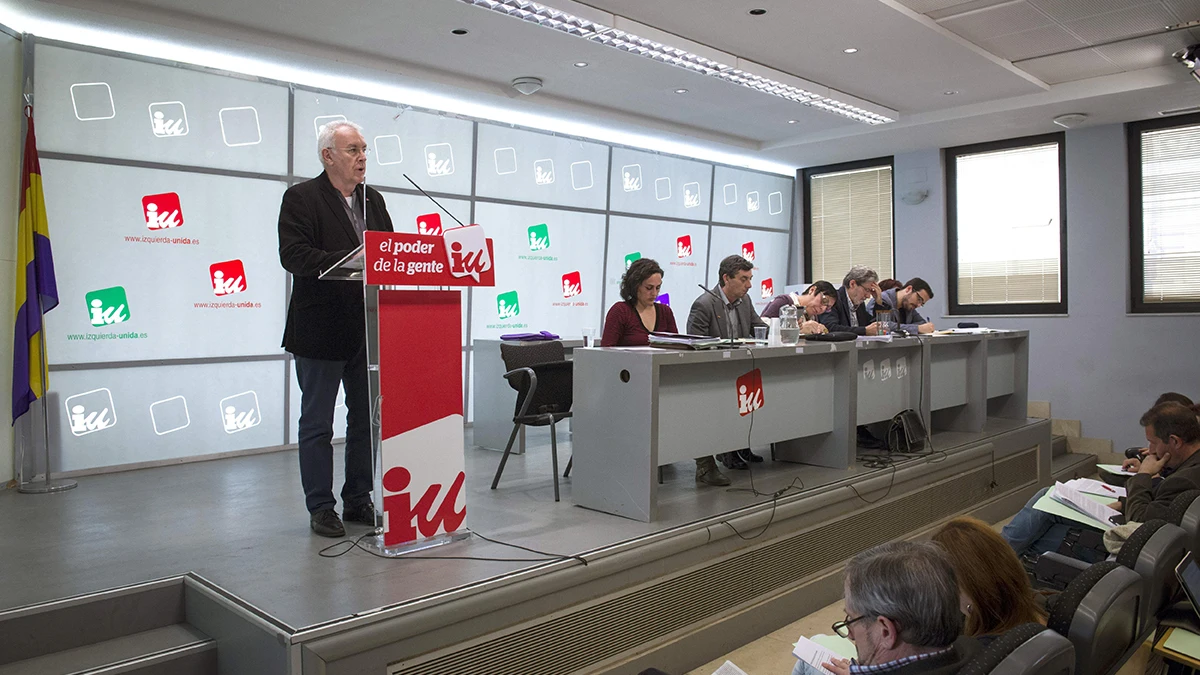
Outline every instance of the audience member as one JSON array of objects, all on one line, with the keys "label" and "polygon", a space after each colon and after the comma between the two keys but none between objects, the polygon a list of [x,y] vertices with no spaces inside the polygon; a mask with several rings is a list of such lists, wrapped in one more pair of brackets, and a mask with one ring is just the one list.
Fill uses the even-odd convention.
[{"label": "audience member", "polygon": [[674,333],[678,331],[671,307],[656,301],[662,285],[664,271],[654,259],[642,258],[633,262],[623,275],[620,287],[621,300],[613,305],[608,312],[605,320],[601,346],[648,346],[650,333],[658,331]]},{"label": "audience member", "polygon": [[878,313],[882,310],[891,310],[893,313],[889,329],[894,330],[898,329],[913,334],[925,334],[934,332],[934,324],[923,318],[917,310],[932,298],[934,294],[929,284],[919,277],[913,277],[902,288],[884,289],[874,305],[875,319],[879,319]]},{"label": "audience member", "polygon": [[872,296],[879,302],[878,274],[873,270],[864,266],[854,266],[844,278],[842,286],[838,291],[837,300],[831,310],[821,315],[820,321],[832,332],[852,332],[858,335],[876,335],[878,327],[866,305],[866,300]]},{"label": "audience member", "polygon": [[898,280],[890,278],[879,282],[879,286],[881,293],[888,290],[900,288],[902,285]]}]

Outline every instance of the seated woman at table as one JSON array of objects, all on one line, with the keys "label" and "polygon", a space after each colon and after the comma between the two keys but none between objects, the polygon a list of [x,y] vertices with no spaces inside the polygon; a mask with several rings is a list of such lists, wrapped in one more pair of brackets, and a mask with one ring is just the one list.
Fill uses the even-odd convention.
[{"label": "seated woman at table", "polygon": [[605,319],[601,346],[648,346],[650,332],[679,332],[670,306],[656,302],[662,283],[664,272],[654,259],[642,258],[633,262],[622,277],[620,292],[622,300],[611,307]]},{"label": "seated woman at table", "polygon": [[833,307],[837,299],[837,291],[829,281],[816,281],[802,293],[790,293],[778,296],[770,302],[760,315],[764,318],[779,317],[781,308],[790,303],[797,307],[801,333],[805,335],[827,333],[828,329],[818,321],[818,317]]}]

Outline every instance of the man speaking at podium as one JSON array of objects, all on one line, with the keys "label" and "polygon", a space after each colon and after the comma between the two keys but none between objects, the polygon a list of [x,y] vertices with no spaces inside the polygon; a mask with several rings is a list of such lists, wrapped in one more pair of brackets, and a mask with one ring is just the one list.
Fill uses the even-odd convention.
[{"label": "man speaking at podium", "polygon": [[312,530],[323,537],[342,537],[345,533],[333,493],[333,422],[339,383],[344,386],[347,417],[342,517],[347,521],[374,524],[375,511],[369,495],[373,484],[369,390],[365,341],[365,314],[362,284],[343,280],[321,280],[317,278],[362,243],[365,230],[394,231],[382,195],[364,184],[369,149],[359,126],[344,120],[323,125],[318,134],[317,150],[325,170],[315,178],[290,187],[283,196],[278,226],[280,263],[294,278],[282,346],[294,356],[297,381],[302,392],[298,440],[301,479]]}]

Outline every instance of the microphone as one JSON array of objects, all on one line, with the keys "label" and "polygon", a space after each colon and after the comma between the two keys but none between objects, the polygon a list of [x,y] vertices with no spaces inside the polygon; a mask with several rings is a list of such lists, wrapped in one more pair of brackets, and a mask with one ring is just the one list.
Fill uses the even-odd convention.
[{"label": "microphone", "polygon": [[729,343],[731,347],[734,343],[734,337],[732,334],[732,330],[731,323],[725,311],[725,300],[718,294],[702,284],[698,284],[696,285],[718,301],[718,306],[722,314],[725,318]]},{"label": "microphone", "polygon": [[1128,459],[1135,459],[1133,458],[1141,459],[1145,457],[1146,453],[1142,448],[1136,447],[1129,447],[1124,452],[1124,456]]}]

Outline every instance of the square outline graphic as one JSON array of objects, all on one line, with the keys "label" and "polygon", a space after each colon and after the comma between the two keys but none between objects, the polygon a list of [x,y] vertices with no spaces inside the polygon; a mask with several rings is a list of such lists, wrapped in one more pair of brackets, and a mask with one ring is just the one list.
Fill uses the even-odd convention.
[{"label": "square outline graphic", "polygon": [[[223,141],[227,147],[240,147],[260,144],[262,142],[261,127],[257,111],[255,107],[251,106],[240,106],[220,109],[218,115],[221,128]],[[228,140],[225,127],[224,112],[240,111],[241,110],[249,110],[254,113],[254,118],[258,139],[252,142],[236,143],[231,144]]]},{"label": "square outline graphic", "polygon": [[[155,434],[161,436],[181,430],[190,426],[190,415],[185,398],[181,395],[172,397],[151,403],[149,407],[153,427]],[[183,402],[183,410],[187,421],[181,426],[163,431],[159,431],[157,423],[154,413],[155,406],[176,400],[178,399]]]},{"label": "square outline graphic", "polygon": [[[782,213],[783,209],[782,191],[777,191],[768,194],[768,211],[769,215],[778,215]],[[774,203],[776,196],[778,199],[778,209],[775,208]]]},{"label": "square outline graphic", "polygon": [[[374,137],[373,142],[375,146],[375,157],[377,165],[384,166],[403,163],[403,152],[401,139],[399,135],[395,134],[383,135]],[[389,138],[395,138],[399,157],[397,160],[384,162],[382,159],[383,154],[380,150],[379,140]]]},{"label": "square outline graphic", "polygon": [[[321,115],[315,116],[313,121],[314,125],[314,131],[315,137],[319,138],[320,128],[326,124],[333,121],[349,121],[343,114],[335,114],[333,115]],[[323,123],[318,123],[319,120],[327,120]]]},{"label": "square outline graphic", "polygon": [[[161,101],[148,104],[148,109],[152,122],[152,133],[157,138],[168,138],[179,137],[188,135],[190,128],[187,118],[186,107],[182,101]],[[153,107],[157,105],[169,105],[172,104],[178,104],[183,112],[183,121],[184,131],[179,134],[173,134],[161,135],[153,131],[154,110]]]},{"label": "square outline graphic", "polygon": [[[594,187],[594,173],[590,159],[577,162],[570,163],[570,170],[573,189],[577,191],[590,189]],[[576,183],[575,167],[581,165],[587,165],[589,183],[585,186],[577,186]]]},{"label": "square outline graphic", "polygon": [[[251,429],[261,424],[263,419],[261,409],[257,395],[254,390],[248,390],[221,399],[219,403],[220,422],[223,430],[230,435]],[[225,423],[225,412],[226,402],[232,399],[246,395],[247,394],[253,395],[254,403],[254,408],[258,415],[258,420],[253,424],[246,427],[231,431],[226,428]]]},{"label": "square outline graphic", "polygon": [[[91,121],[113,119],[115,116],[115,104],[113,100],[111,88],[107,82],[89,82],[87,83],[75,83],[70,86],[70,90],[74,113],[78,121]],[[97,117],[87,117],[89,118],[80,117],[75,97],[75,87],[92,87],[95,86],[102,86],[106,89],[109,99],[111,114],[107,116]]]},{"label": "square outline graphic", "polygon": [[[554,184],[556,180],[554,162],[552,158],[544,158],[546,159],[535,160],[533,165],[534,169],[534,175],[535,185],[541,186]],[[545,182],[538,182],[537,178],[538,174],[539,165],[543,165],[548,162],[550,167],[549,176],[550,180]]]},{"label": "square outline graphic", "polygon": [[[642,170],[640,164],[634,164],[622,166],[621,171],[623,190],[626,192],[640,191],[643,187],[642,178]],[[625,177],[626,169],[630,169],[636,167],[637,171],[638,187],[630,189],[625,182]]]},{"label": "square outline graphic", "polygon": [[[759,192],[757,191],[746,192],[746,204],[747,212],[750,213],[756,212],[761,209],[761,203],[758,198]],[[751,203],[750,198],[751,194],[755,196],[756,207],[753,209],[750,208]]]},{"label": "square outline graphic", "polygon": [[[75,437],[83,436],[100,431],[106,430],[116,426],[117,422],[117,417],[115,411],[115,404],[112,397],[111,390],[105,387],[99,388],[73,395],[64,399],[64,408],[67,414],[66,420],[68,428]],[[109,405],[108,408],[112,415],[112,423],[102,428],[76,433],[72,427],[71,422],[71,401],[80,397],[96,393],[101,391],[105,392],[108,398]]]},{"label": "square outline graphic", "polygon": [[[671,198],[671,183],[669,177],[661,177],[656,179],[655,184],[655,194],[657,201],[664,201]],[[666,196],[660,196],[660,182],[666,181]]]},{"label": "square outline graphic", "polygon": [[[728,183],[723,186],[723,201],[725,206],[734,205],[738,203],[737,190],[737,185],[733,183]],[[730,199],[729,190],[732,186],[733,190],[733,194],[732,199]]]},{"label": "square outline graphic", "polygon": [[[518,172],[517,164],[518,164],[515,147],[507,147],[497,148],[493,150],[494,165],[497,175],[508,175],[516,173]],[[512,171],[500,171],[500,151],[510,151],[512,155]]]},{"label": "square outline graphic", "polygon": [[[702,205],[702,199],[700,195],[700,186],[699,182],[691,182],[683,184],[684,194],[684,208],[696,208]],[[695,194],[697,198],[697,203],[690,205],[687,202],[687,193],[689,185],[695,185]]]},{"label": "square outline graphic", "polygon": [[[426,144],[423,149],[423,162],[425,166],[427,175],[431,177],[440,177],[454,175],[456,168],[453,153],[453,149],[450,143],[442,143]],[[430,153],[429,148],[435,148],[445,146],[449,152],[448,157],[450,164],[450,169],[448,172],[435,174],[430,172],[428,157]]]}]

